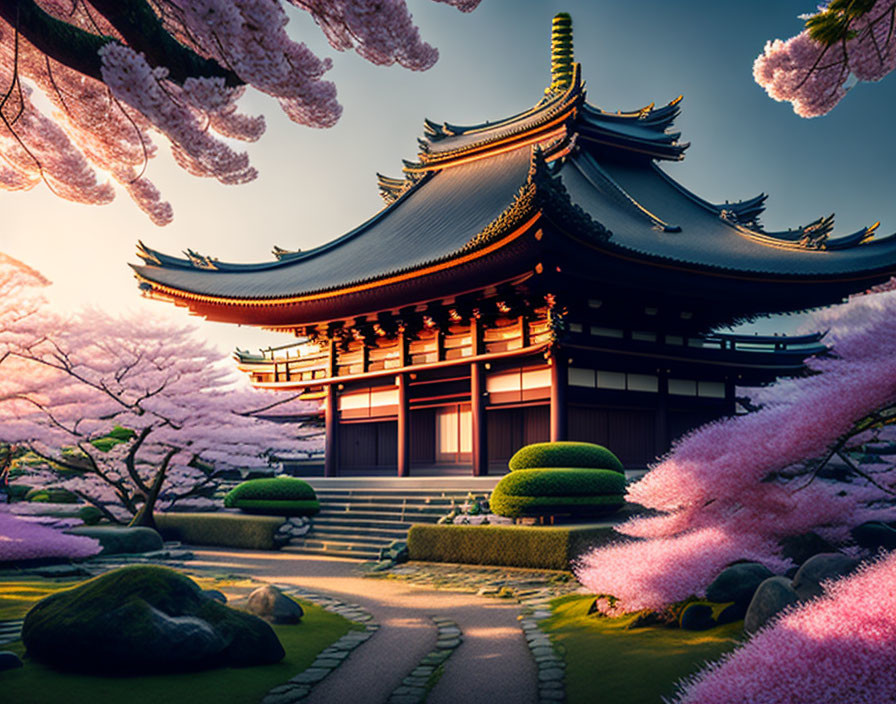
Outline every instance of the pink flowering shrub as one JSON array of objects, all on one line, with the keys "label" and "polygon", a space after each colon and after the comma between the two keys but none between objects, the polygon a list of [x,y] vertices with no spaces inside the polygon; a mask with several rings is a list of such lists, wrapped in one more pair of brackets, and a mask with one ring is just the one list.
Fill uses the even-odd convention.
[{"label": "pink flowering shrub", "polygon": [[[811,360],[815,376],[783,381],[755,394],[765,405],[756,412],[708,424],[685,437],[642,479],[629,487],[627,500],[654,510],[654,514],[633,518],[617,527],[618,532],[638,540],[599,548],[584,556],[576,567],[577,578],[594,593],[616,596],[615,607],[605,606],[606,613],[660,607],[702,593],[723,566],[740,559],[759,561],[778,573],[792,565],[781,553],[781,539],[814,532],[836,545],[849,546],[851,528],[868,520],[896,521],[896,477],[891,454],[876,464],[856,464],[845,482],[814,476],[815,461],[851,432],[858,421],[880,409],[896,404],[896,325],[896,291],[853,298],[849,303],[818,315],[815,325],[830,328],[828,339],[836,356]],[[886,438],[890,430],[877,428],[857,435],[851,442],[865,443]]]},{"label": "pink flowering shrub", "polygon": [[896,698],[896,553],[862,568],[852,576],[828,584],[824,596],[785,613],[751,638],[748,643],[707,667],[681,686],[676,702],[683,704],[787,704],[794,702],[811,702],[815,704],[884,704]]},{"label": "pink flowering shrub", "polygon": [[0,506],[0,563],[47,558],[84,558],[97,554],[100,550],[99,542],[91,538],[66,534],[35,521],[15,516]]}]

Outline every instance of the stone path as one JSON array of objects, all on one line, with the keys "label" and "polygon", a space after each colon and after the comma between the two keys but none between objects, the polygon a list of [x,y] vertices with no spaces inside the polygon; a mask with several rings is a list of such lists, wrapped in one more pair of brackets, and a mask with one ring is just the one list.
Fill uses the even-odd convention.
[{"label": "stone path", "polygon": [[[346,658],[337,671],[313,687],[306,701],[310,704],[332,704],[348,702],[411,704],[420,693],[400,688],[429,686],[436,669],[422,683],[428,656],[453,639],[439,637],[438,626],[452,621],[463,635],[451,656],[444,660],[441,675],[426,696],[427,704],[478,704],[555,702],[564,700],[562,661],[536,623],[547,614],[545,603],[555,596],[573,591],[578,585],[565,579],[562,573],[504,568],[476,568],[415,563],[397,568],[390,577],[365,578],[356,561],[311,556],[229,549],[197,549],[188,569],[241,574],[283,586],[296,586],[356,603],[371,613],[380,628]],[[396,692],[409,698],[395,701]],[[512,598],[489,598],[488,593]]]}]

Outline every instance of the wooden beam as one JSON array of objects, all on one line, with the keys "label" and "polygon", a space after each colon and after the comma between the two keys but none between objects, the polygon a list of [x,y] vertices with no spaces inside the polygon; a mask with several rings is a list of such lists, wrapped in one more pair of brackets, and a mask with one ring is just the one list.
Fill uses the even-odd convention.
[{"label": "wooden beam", "polygon": [[[486,382],[484,364],[474,361],[471,365],[470,388],[472,439],[472,468],[474,476],[485,476],[488,472],[487,418],[486,411]],[[472,356],[477,357],[481,351],[481,327],[478,318],[472,318],[470,323],[471,327],[471,334]]]},{"label": "wooden beam", "polygon": [[[338,429],[339,423],[337,401],[337,387],[333,385],[326,385],[325,390],[324,412],[325,418],[325,445],[324,476],[330,477],[338,475]],[[330,338],[328,342],[328,375],[334,378],[336,369],[336,339]]]},{"label": "wooden beam", "polygon": [[399,477],[406,477],[410,475],[410,426],[409,400],[407,374],[398,374],[396,380],[398,390],[397,433],[397,473]]}]

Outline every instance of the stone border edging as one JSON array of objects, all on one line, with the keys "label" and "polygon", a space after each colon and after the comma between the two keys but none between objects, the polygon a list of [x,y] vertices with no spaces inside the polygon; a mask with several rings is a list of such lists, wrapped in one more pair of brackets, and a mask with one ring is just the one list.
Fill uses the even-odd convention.
[{"label": "stone border edging", "polygon": [[437,628],[437,636],[436,647],[424,656],[408,676],[403,679],[401,685],[395,689],[387,700],[387,704],[423,704],[432,688],[438,680],[433,677],[438,670],[453,653],[463,640],[462,631],[454,621],[443,617],[430,616]]},{"label": "stone border edging", "polygon": [[262,704],[299,704],[307,698],[316,684],[324,679],[340,666],[353,650],[372,636],[379,627],[371,614],[358,604],[343,602],[337,599],[292,585],[274,584],[273,586],[279,589],[285,594],[296,596],[357,623],[366,624],[364,630],[351,630],[319,653],[311,665],[282,685],[272,688],[262,700]]},{"label": "stone border edging", "polygon": [[520,624],[538,671],[538,704],[553,704],[566,701],[565,680],[566,663],[551,640],[549,635],[542,630],[539,622],[551,616],[550,605],[551,598],[538,597],[531,599],[517,599],[524,609],[520,617]]}]

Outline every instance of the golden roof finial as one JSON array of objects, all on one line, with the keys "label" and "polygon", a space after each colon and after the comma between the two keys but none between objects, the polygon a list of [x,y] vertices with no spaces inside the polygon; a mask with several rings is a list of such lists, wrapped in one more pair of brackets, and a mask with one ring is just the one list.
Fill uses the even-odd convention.
[{"label": "golden roof finial", "polygon": [[546,93],[562,92],[571,84],[573,77],[573,40],[571,15],[562,11],[553,17],[551,41],[551,84]]}]

